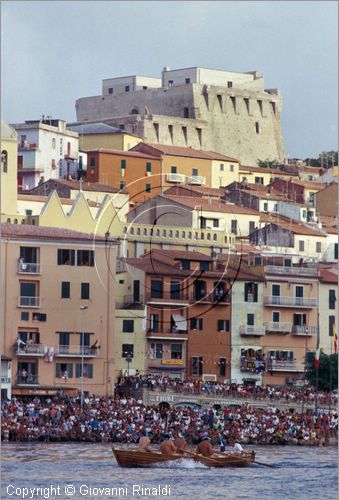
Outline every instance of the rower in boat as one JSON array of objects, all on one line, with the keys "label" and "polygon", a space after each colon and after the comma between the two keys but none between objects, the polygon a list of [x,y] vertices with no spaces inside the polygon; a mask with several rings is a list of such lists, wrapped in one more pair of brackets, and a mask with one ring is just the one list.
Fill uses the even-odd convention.
[{"label": "rower in boat", "polygon": [[187,446],[187,443],[182,434],[179,432],[177,436],[174,440],[174,444],[176,448],[178,454],[185,454]]},{"label": "rower in boat", "polygon": [[165,437],[164,441],[161,442],[160,447],[160,452],[165,455],[172,455],[176,453],[177,449],[174,443],[173,435],[169,434],[165,434],[164,439]]},{"label": "rower in boat", "polygon": [[211,444],[211,439],[208,435],[204,435],[201,442],[197,445],[196,452],[198,454],[200,454],[206,457],[208,457],[212,456],[215,452]]},{"label": "rower in boat", "polygon": [[141,436],[139,440],[138,446],[140,451],[146,452],[150,452],[154,451],[150,448],[151,439],[153,436],[154,435],[150,432],[145,432],[144,435]]}]

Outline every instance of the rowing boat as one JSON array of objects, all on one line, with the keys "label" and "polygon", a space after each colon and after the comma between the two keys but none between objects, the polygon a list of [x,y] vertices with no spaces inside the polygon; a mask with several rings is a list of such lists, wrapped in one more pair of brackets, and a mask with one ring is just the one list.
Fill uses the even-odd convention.
[{"label": "rowing boat", "polygon": [[190,453],[184,454],[165,455],[157,451],[147,452],[137,450],[117,449],[112,446],[113,454],[119,466],[124,467],[149,467],[155,464],[174,461],[185,458],[191,458],[196,461],[210,467],[245,467],[255,462],[255,452],[242,454],[228,453],[220,454],[210,457],[206,457],[199,454]]}]

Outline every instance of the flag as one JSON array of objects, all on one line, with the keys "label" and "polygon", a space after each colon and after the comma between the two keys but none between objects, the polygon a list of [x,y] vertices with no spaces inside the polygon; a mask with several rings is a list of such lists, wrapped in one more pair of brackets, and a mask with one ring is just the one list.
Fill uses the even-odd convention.
[{"label": "flag", "polygon": [[316,351],[314,362],[314,365],[317,370],[319,366],[320,351],[320,348],[319,347]]},{"label": "flag", "polygon": [[337,335],[336,326],[337,325],[333,324],[333,334],[334,348],[334,352],[337,353],[338,351],[338,340]]}]

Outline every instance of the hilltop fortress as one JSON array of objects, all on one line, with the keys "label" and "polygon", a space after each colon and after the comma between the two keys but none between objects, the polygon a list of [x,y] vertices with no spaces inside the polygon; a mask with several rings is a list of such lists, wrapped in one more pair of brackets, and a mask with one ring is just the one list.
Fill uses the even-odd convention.
[{"label": "hilltop fortress", "polygon": [[76,102],[77,122],[103,122],[122,129],[141,137],[147,142],[188,147],[219,152],[236,158],[244,165],[256,165],[258,160],[276,160],[280,163],[284,162],[285,156],[284,146],[280,122],[282,99],[278,89],[264,89],[264,78],[257,71],[244,73],[239,73],[194,67],[183,69],[172,70],[163,68],[161,79],[136,75],[116,78],[104,79],[102,83],[102,95],[79,98]]}]

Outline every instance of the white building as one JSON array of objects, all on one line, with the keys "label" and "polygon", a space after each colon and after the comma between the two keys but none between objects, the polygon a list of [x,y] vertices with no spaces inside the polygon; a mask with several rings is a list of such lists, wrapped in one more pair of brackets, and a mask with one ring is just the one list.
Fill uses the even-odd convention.
[{"label": "white building", "polygon": [[6,356],[1,355],[0,381],[1,383],[1,400],[7,399],[11,399],[11,359]]},{"label": "white building", "polygon": [[77,178],[78,168],[78,152],[79,144],[78,133],[66,129],[66,122],[62,120],[43,117],[41,120],[29,120],[24,123],[18,124],[12,124],[18,135],[18,186],[20,191],[30,189],[38,185],[42,181],[50,179],[67,178]]}]

